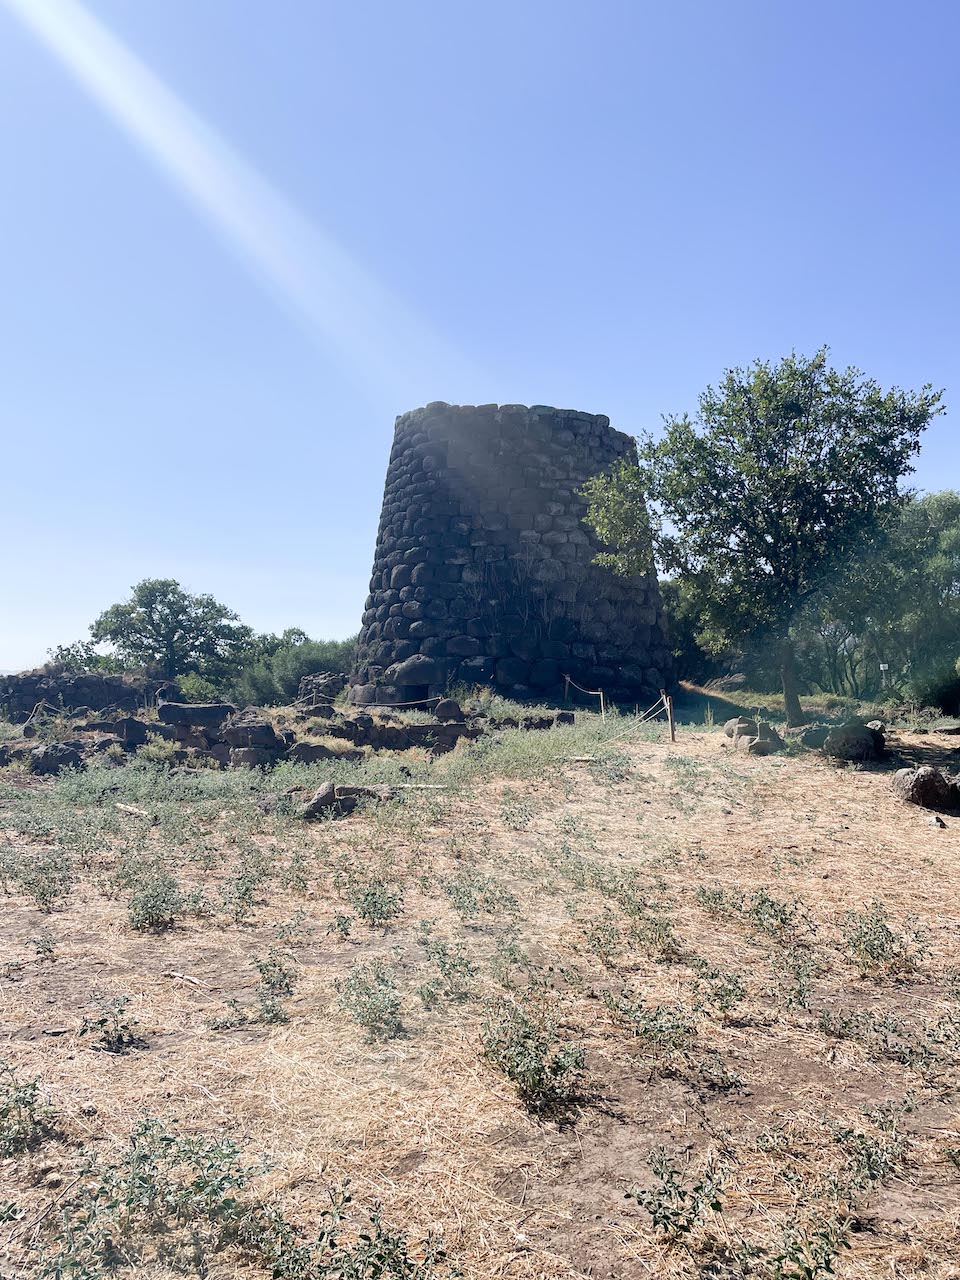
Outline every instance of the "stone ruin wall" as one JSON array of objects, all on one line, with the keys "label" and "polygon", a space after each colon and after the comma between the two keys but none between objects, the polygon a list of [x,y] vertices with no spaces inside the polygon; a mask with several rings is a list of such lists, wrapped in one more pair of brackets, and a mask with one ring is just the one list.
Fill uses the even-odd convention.
[{"label": "stone ruin wall", "polygon": [[601,545],[583,521],[587,505],[578,492],[585,481],[636,451],[632,438],[610,428],[608,417],[540,406],[452,406],[438,401],[397,418],[371,580],[349,696],[354,704],[401,704],[438,695],[451,685],[492,684],[511,697],[556,699],[564,692],[564,675],[590,690],[602,689],[609,697],[653,701],[672,673],[656,574],[622,578],[592,563]]}]

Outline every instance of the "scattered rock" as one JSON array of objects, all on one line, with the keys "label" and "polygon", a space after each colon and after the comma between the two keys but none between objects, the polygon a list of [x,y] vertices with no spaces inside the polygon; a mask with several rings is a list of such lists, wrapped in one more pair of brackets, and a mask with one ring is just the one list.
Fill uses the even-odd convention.
[{"label": "scattered rock", "polygon": [[80,748],[83,744],[73,743],[51,743],[34,748],[30,753],[30,767],[35,774],[46,775],[55,775],[65,768],[82,768],[84,763]]},{"label": "scattered rock", "polygon": [[459,703],[455,700],[451,698],[444,698],[437,703],[434,713],[437,719],[442,722],[464,721],[464,713]]},{"label": "scattered rock", "polygon": [[938,769],[931,766],[922,766],[918,768],[902,768],[893,775],[893,791],[901,801],[927,808],[948,808],[960,804],[960,786]]},{"label": "scattered rock", "polygon": [[361,800],[366,799],[382,802],[390,800],[394,794],[389,787],[354,786],[344,785],[338,786],[331,782],[327,782],[320,787],[300,811],[300,816],[307,820],[330,816],[345,816],[353,811]]},{"label": "scattered rock", "polygon": [[155,695],[162,682],[148,677],[129,674],[119,675],[96,672],[74,673],[57,664],[50,664],[34,671],[0,677],[0,711],[16,722],[21,722],[31,715],[38,703],[44,703],[54,715],[81,709],[102,711],[110,707],[133,713]]},{"label": "scattered rock", "polygon": [[872,728],[861,721],[850,721],[831,730],[825,739],[822,747],[823,753],[831,758],[848,761],[866,761],[880,759],[885,749],[885,739],[882,730]]},{"label": "scattered rock", "polygon": [[326,672],[308,674],[299,681],[297,702],[311,707],[315,704],[329,705],[342,691],[346,683],[346,677],[340,673]]}]

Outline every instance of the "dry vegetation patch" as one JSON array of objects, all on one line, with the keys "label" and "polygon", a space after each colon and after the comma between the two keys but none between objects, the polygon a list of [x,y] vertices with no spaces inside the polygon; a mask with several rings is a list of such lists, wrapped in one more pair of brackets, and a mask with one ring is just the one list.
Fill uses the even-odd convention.
[{"label": "dry vegetation patch", "polygon": [[[836,767],[811,756],[753,759],[723,748],[720,733],[685,728],[672,746],[659,728],[590,718],[542,734],[508,730],[431,761],[419,754],[255,772],[180,771],[141,762],[47,781],[0,773],[1,912],[0,1242],[8,1276],[409,1277],[736,1276],[957,1277],[960,1137],[956,1098],[960,1037],[960,839],[955,818],[942,828],[892,798],[887,771]],[[300,823],[285,791],[327,780],[402,783],[401,798],[336,822]],[[900,745],[930,751],[930,736]]]}]

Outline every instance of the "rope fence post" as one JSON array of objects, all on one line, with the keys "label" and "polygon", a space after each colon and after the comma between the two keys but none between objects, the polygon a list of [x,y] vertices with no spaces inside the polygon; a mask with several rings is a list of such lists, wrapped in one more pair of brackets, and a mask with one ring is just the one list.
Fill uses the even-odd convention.
[{"label": "rope fence post", "polygon": [[589,696],[595,696],[599,698],[600,704],[600,711],[602,719],[605,723],[606,716],[605,711],[605,700],[603,690],[588,690],[579,685],[568,675],[564,674],[566,696],[569,696],[570,686]]}]

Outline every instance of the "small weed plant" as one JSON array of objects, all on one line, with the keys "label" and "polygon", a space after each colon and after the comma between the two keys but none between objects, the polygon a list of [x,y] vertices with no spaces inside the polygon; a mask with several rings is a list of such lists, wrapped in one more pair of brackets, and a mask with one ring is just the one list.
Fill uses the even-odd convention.
[{"label": "small weed plant", "polygon": [[659,1148],[652,1159],[654,1186],[650,1191],[634,1190],[626,1193],[649,1213],[655,1227],[672,1242],[681,1242],[705,1222],[710,1213],[720,1213],[723,1207],[721,1197],[725,1172],[713,1156],[709,1158],[703,1172],[694,1180],[688,1180],[683,1169],[679,1167],[664,1149]]},{"label": "small weed plant", "polygon": [[126,1016],[130,997],[120,996],[113,1000],[99,1003],[96,1014],[84,1017],[78,1032],[79,1037],[90,1036],[92,1049],[117,1054],[123,1054],[134,1048],[144,1047],[144,1041],[137,1031],[137,1019]]},{"label": "small weed plant", "polygon": [[481,1035],[484,1054],[516,1087],[521,1101],[529,1110],[540,1113],[561,1111],[574,1103],[581,1088],[584,1070],[584,1053],[578,1044],[559,1040],[556,1022],[532,1014],[513,1001],[499,1001],[488,1013],[482,1025]]},{"label": "small weed plant", "polygon": [[28,1150],[43,1141],[52,1131],[53,1112],[43,1096],[38,1078],[28,1079],[20,1075],[10,1063],[0,1059],[0,1156],[9,1156]]},{"label": "small weed plant", "polygon": [[916,969],[918,963],[927,953],[924,931],[910,923],[902,932],[893,927],[883,904],[876,900],[864,911],[848,911],[840,927],[849,953],[865,977],[910,972]]},{"label": "small weed plant", "polygon": [[403,1031],[401,1019],[401,999],[396,984],[393,968],[380,959],[367,962],[356,961],[347,977],[337,984],[339,1007],[353,1018],[365,1031],[369,1040],[383,1040],[400,1036]]}]

